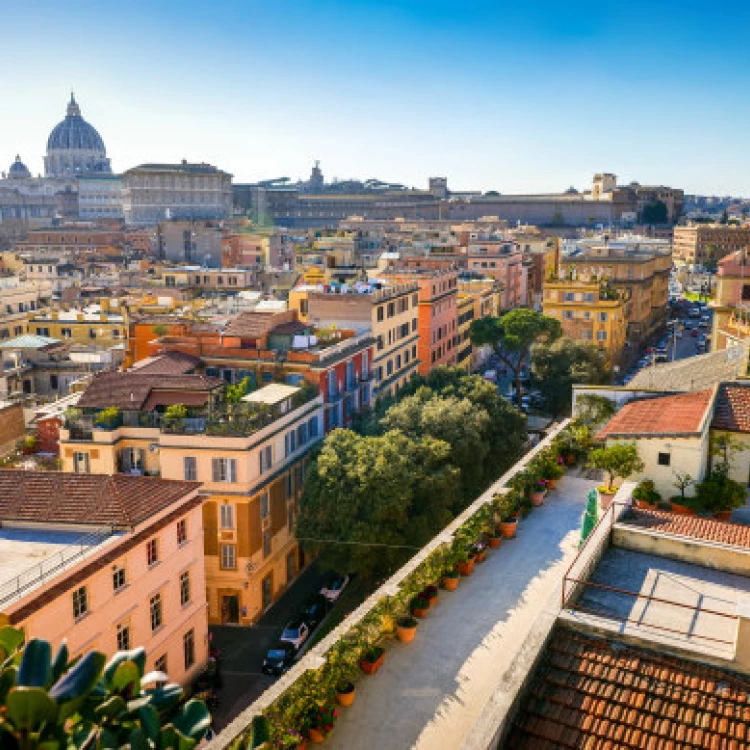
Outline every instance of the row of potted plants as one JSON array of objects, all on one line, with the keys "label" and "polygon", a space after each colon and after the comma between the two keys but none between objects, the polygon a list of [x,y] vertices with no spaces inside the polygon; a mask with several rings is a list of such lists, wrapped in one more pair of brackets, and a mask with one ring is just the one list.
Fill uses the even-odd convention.
[{"label": "row of potted plants", "polygon": [[475,565],[485,561],[489,550],[500,546],[502,540],[516,536],[519,516],[529,513],[533,506],[531,495],[539,486],[545,493],[565,471],[558,449],[546,447],[523,470],[524,477],[503,495],[498,495],[480,508],[455,532],[452,543],[441,545],[402,582],[397,593],[384,597],[357,623],[329,648],[324,665],[318,669],[305,671],[264,713],[270,727],[272,746],[289,749],[323,741],[334,730],[338,714],[337,706],[350,706],[355,701],[357,676],[376,674],[386,659],[385,640],[394,637],[405,644],[414,640],[421,619],[438,604],[440,587],[446,591],[456,591],[461,577],[471,575]]}]

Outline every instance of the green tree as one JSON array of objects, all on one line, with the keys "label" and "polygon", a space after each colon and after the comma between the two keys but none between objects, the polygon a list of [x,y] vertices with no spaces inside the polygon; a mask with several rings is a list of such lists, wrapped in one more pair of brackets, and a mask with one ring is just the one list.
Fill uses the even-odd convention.
[{"label": "green tree", "polygon": [[461,399],[454,396],[442,397],[436,395],[427,388],[422,388],[413,396],[406,397],[389,409],[383,420],[385,430],[399,430],[416,441],[426,435],[445,442],[450,446],[452,462],[460,469],[463,498],[472,498],[483,488],[488,447],[487,442],[490,418],[487,412],[467,399]]},{"label": "green tree", "polygon": [[226,393],[226,402],[232,404],[239,404],[242,398],[251,391],[251,382],[250,378],[246,376],[238,384],[227,386]]},{"label": "green tree", "polygon": [[606,489],[611,492],[615,490],[614,483],[617,478],[626,479],[633,474],[642,470],[644,465],[639,456],[637,446],[633,443],[615,443],[611,445],[593,450],[589,453],[588,462],[589,467],[604,471],[606,475]]},{"label": "green tree", "polygon": [[562,337],[548,344],[542,343],[534,344],[531,349],[531,360],[532,372],[537,386],[544,398],[547,408],[553,416],[571,413],[573,384],[597,385],[611,382],[611,373],[607,364],[596,347],[589,343]]},{"label": "green tree", "polygon": [[146,655],[143,649],[116,653],[107,663],[105,655],[98,652],[89,652],[71,661],[64,642],[54,656],[48,641],[33,639],[24,645],[23,632],[10,627],[0,628],[0,746],[5,750],[51,750],[55,748],[130,748],[142,750],[169,748],[190,750],[202,739],[210,725],[210,716],[203,701],[190,700],[177,709],[184,691],[176,684],[156,684],[154,673],[144,675]]},{"label": "green tree", "polygon": [[641,216],[643,222],[647,224],[662,224],[667,223],[668,217],[668,211],[667,206],[663,201],[656,199],[646,204],[643,208]]},{"label": "green tree", "polygon": [[471,325],[470,334],[473,345],[492,345],[501,361],[512,371],[516,392],[517,405],[521,407],[521,373],[523,366],[527,363],[532,345],[539,342],[551,342],[563,335],[559,321],[534,310],[518,308],[506,313],[498,318],[488,316],[475,321]]},{"label": "green tree", "polygon": [[416,441],[398,431],[390,431],[381,436],[362,437],[349,430],[336,429],[328,436],[320,452],[312,463],[305,485],[296,532],[305,549],[320,556],[321,563],[332,568],[357,573],[370,583],[390,573],[444,527],[453,518],[450,509],[456,505],[459,497],[459,471],[450,462],[451,446],[428,436]]},{"label": "green tree", "polygon": [[610,399],[606,397],[594,394],[586,394],[579,397],[576,403],[575,418],[577,423],[590,429],[591,432],[596,432],[616,413],[617,409],[616,403]]}]

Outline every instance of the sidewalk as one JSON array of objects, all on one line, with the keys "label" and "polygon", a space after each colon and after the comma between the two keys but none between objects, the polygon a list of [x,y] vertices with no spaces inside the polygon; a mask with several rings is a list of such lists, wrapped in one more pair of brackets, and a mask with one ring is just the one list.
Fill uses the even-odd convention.
[{"label": "sidewalk", "polygon": [[476,566],[472,577],[462,578],[457,592],[441,592],[438,606],[420,623],[416,639],[410,644],[389,641],[385,663],[375,677],[362,676],[358,682],[356,702],[351,708],[339,708],[339,721],[325,744],[335,750],[405,750],[409,748],[451,750],[459,748],[501,681],[527,631],[562,580],[563,573],[576,553],[580,524],[588,493],[598,482],[566,476],[543,506],[521,522],[517,539],[503,542],[499,550],[491,550],[486,562]]}]

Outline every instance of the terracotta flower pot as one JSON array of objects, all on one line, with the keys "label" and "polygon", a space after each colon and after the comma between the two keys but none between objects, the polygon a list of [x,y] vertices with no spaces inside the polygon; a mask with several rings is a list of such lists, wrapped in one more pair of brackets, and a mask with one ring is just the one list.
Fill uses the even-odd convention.
[{"label": "terracotta flower pot", "polygon": [[352,685],[352,689],[346,692],[342,692],[336,691],[336,700],[338,704],[344,707],[352,706],[356,696],[356,691]]},{"label": "terracotta flower pot", "polygon": [[307,738],[303,738],[297,745],[295,749],[296,750],[306,750],[307,746]]},{"label": "terracotta flower pot", "polygon": [[454,591],[458,586],[459,580],[459,576],[453,577],[444,576],[442,579],[442,585],[445,590],[450,591]]},{"label": "terracotta flower pot", "polygon": [[375,662],[371,662],[364,658],[360,662],[360,667],[364,673],[370,675],[374,675],[379,669],[382,665],[384,661],[385,653],[383,653]]},{"label": "terracotta flower pot", "polygon": [[543,490],[538,492],[532,492],[530,495],[530,499],[532,506],[537,507],[542,506],[544,502],[544,494]]},{"label": "terracotta flower pot", "polygon": [[571,454],[567,454],[565,458],[566,464],[570,465],[574,465],[576,461],[575,455]]},{"label": "terracotta flower pot", "polygon": [[475,562],[474,558],[461,562],[457,566],[459,573],[463,576],[468,576],[472,574],[474,567]]},{"label": "terracotta flower pot", "polygon": [[608,509],[612,504],[614,498],[617,492],[609,492],[598,489],[600,507],[604,510]]},{"label": "terracotta flower pot", "polygon": [[713,514],[715,519],[720,521],[727,522],[731,521],[732,510],[726,511],[720,511]]},{"label": "terracotta flower pot", "polygon": [[650,503],[646,501],[642,500],[636,500],[636,507],[640,509],[649,510],[656,510],[657,508],[656,503]]},{"label": "terracotta flower pot", "polygon": [[398,640],[402,642],[407,643],[411,642],[414,638],[416,634],[417,626],[415,625],[412,627],[408,627],[397,625],[396,633]]},{"label": "terracotta flower pot", "polygon": [[515,538],[518,524],[518,519],[511,521],[502,521],[499,525],[501,533],[503,538],[507,539],[511,539]]},{"label": "terracotta flower pot", "polygon": [[486,549],[485,549],[480,552],[477,553],[476,558],[475,558],[477,563],[482,563],[486,560],[487,554],[488,554]]},{"label": "terracotta flower pot", "polygon": [[688,506],[677,503],[671,503],[671,510],[674,514],[684,516],[696,516],[696,511],[688,507]]},{"label": "terracotta flower pot", "polygon": [[501,544],[501,536],[491,536],[488,541],[490,549],[497,549]]},{"label": "terracotta flower pot", "polygon": [[324,742],[325,736],[322,731],[318,729],[310,728],[308,731],[308,737],[310,741],[314,744],[320,744]]},{"label": "terracotta flower pot", "polygon": [[558,480],[556,479],[548,479],[547,482],[548,489],[553,489],[556,487]]}]

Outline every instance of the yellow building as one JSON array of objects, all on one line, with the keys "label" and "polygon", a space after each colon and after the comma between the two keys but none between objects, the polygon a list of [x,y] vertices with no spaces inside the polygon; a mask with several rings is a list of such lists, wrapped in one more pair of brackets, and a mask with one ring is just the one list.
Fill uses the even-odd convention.
[{"label": "yellow building", "polygon": [[[221,379],[198,375],[148,373],[148,365],[140,371],[106,373],[94,379],[60,433],[60,452],[65,472],[158,474],[165,478],[202,482],[205,568],[209,623],[251,624],[282,594],[306,563],[292,532],[304,479],[307,452],[324,437],[323,398],[314,390],[278,384],[268,385],[246,396],[240,405],[228,405],[223,398],[225,384]],[[190,404],[189,416],[175,419],[167,410],[168,404]]]},{"label": "yellow building", "polygon": [[577,281],[559,280],[545,282],[543,294],[543,311],[545,315],[556,318],[562,325],[564,335],[572,339],[590,342],[599,348],[605,355],[610,363],[616,364],[623,356],[627,334],[629,297],[625,290],[617,290],[604,283],[593,281]]},{"label": "yellow building", "polygon": [[126,343],[128,334],[128,318],[127,309],[116,300],[103,298],[97,303],[81,308],[50,310],[29,315],[28,323],[28,333],[89,345],[97,345],[103,347],[110,347],[119,344]]},{"label": "yellow building", "polygon": [[463,294],[459,292],[457,299],[457,333],[455,345],[457,349],[456,362],[456,366],[470,372],[472,367],[472,344],[470,338],[470,329],[472,321],[475,319],[475,300],[473,296],[469,294]]}]

